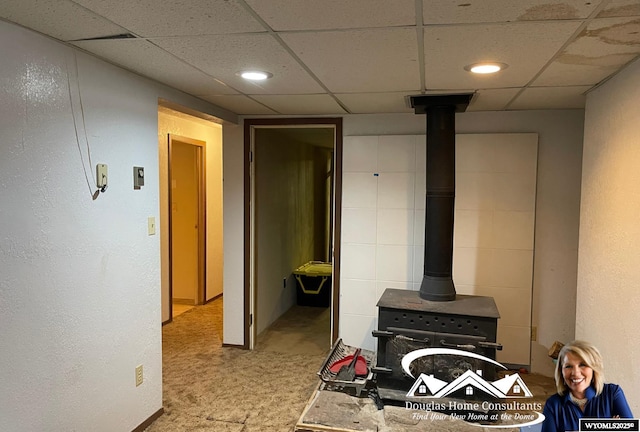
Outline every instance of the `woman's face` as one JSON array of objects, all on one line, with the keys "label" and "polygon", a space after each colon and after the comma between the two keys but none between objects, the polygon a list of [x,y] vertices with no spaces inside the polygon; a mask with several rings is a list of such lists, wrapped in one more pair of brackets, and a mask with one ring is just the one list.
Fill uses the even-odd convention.
[{"label": "woman's face", "polygon": [[583,399],[585,390],[590,386],[593,376],[593,369],[585,364],[585,362],[579,357],[569,352],[564,356],[563,363],[562,372],[564,380],[569,389],[574,396]]}]

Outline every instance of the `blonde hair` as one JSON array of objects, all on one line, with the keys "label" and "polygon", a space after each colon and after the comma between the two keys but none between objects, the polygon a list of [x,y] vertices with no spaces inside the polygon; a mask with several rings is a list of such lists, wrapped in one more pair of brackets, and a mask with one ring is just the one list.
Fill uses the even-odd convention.
[{"label": "blonde hair", "polygon": [[601,393],[604,387],[604,369],[602,357],[599,351],[595,346],[588,342],[579,340],[575,340],[563,346],[558,355],[558,360],[556,365],[554,374],[557,392],[562,396],[568,391],[568,387],[564,381],[562,371],[566,354],[570,353],[580,358],[582,362],[593,370],[593,375],[591,385],[595,388],[597,396]]}]

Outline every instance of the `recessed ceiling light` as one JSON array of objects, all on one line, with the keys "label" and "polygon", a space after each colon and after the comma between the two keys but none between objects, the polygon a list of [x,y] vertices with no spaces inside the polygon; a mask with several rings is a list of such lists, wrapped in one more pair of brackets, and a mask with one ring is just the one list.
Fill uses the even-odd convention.
[{"label": "recessed ceiling light", "polygon": [[272,77],[274,75],[270,73],[262,71],[254,70],[250,70],[252,71],[243,71],[239,73],[240,76],[245,79],[253,81],[258,81],[265,80]]},{"label": "recessed ceiling light", "polygon": [[508,65],[504,63],[490,62],[485,63],[476,63],[469,65],[465,66],[464,69],[473,73],[480,74],[490,74],[495,73],[508,67]]}]

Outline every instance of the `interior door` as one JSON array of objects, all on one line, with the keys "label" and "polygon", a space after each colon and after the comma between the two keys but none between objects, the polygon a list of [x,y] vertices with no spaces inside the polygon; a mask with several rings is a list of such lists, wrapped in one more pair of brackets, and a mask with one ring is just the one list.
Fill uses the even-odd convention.
[{"label": "interior door", "polygon": [[[268,169],[262,173],[262,181],[257,181],[256,162],[256,132],[270,129],[289,136],[311,132],[329,135],[328,141],[323,140],[324,145],[333,150],[334,157],[331,161],[324,160],[323,178],[314,180],[331,186],[326,196],[318,195],[319,200],[329,199],[326,211],[327,226],[318,224],[319,234],[323,239],[319,244],[320,250],[319,259],[325,256],[333,264],[332,285],[332,298],[330,310],[331,329],[327,336],[327,348],[338,338],[340,262],[341,180],[342,148],[342,119],[318,118],[294,119],[245,119],[245,150],[248,157],[245,166],[245,292],[245,348],[253,349],[260,326],[265,327],[265,322],[278,315],[270,312],[284,310],[284,291],[294,286],[291,272],[305,260],[292,262],[287,259],[281,259],[285,254],[285,249],[290,252],[305,241],[309,241],[311,236],[290,235],[294,227],[301,227],[297,212],[300,206],[290,206],[283,210],[284,206],[274,205],[272,198],[267,206],[258,206],[258,187],[265,188],[263,180],[279,180],[287,169],[296,170],[281,160],[281,169]],[[283,183],[276,182],[276,189],[294,178],[296,183],[282,189],[278,199],[285,195],[290,198],[289,202],[302,203],[310,198],[306,195],[302,199],[292,198],[304,176],[300,170],[300,175],[284,175]],[[281,159],[290,154],[273,148],[284,143],[274,139],[270,151],[262,152],[261,167],[275,167],[269,157],[276,155]],[[273,247],[283,239],[300,239],[300,244],[289,242],[290,248],[278,247],[271,251],[263,250],[259,253],[261,246]],[[279,234],[274,235],[274,228],[280,224],[286,229]],[[280,223],[285,216],[294,216],[290,224]],[[303,141],[316,143],[308,133]],[[283,301],[272,308],[273,299]],[[328,241],[324,237],[325,233],[331,235]],[[265,306],[264,298],[272,303]],[[259,217],[262,222],[262,231],[258,222]],[[327,252],[326,244],[333,245]],[[308,218],[310,213],[305,210],[304,215]],[[297,162],[308,160],[302,157]],[[278,211],[269,213],[273,208]],[[285,264],[276,268],[281,263]]]},{"label": "interior door", "polygon": [[172,302],[176,302],[196,305],[204,302],[205,295],[204,280],[204,207],[203,150],[204,142],[173,136],[170,140],[170,168],[169,172],[170,192],[170,269],[171,294]]}]

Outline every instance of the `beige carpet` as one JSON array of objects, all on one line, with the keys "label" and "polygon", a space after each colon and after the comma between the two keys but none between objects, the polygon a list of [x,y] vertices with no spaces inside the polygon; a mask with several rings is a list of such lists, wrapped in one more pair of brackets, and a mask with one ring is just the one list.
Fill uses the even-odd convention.
[{"label": "beige carpet", "polygon": [[279,318],[267,329],[260,334],[257,339],[256,349],[261,350],[316,355],[326,355],[331,347],[330,324],[330,309],[305,306],[294,306]]},{"label": "beige carpet", "polygon": [[[222,347],[222,299],[218,299],[206,305],[197,307],[175,318],[173,322],[163,327],[163,402],[165,413],[148,428],[145,432],[184,431],[257,432],[292,432],[308,400],[319,381],[316,373],[321,366],[329,349],[328,329],[326,335],[326,350],[321,341],[304,343],[295,333],[289,341],[278,339],[278,332],[284,337],[287,328],[295,327],[302,332],[303,317],[315,322],[316,330],[328,325],[328,318],[318,309],[304,311],[292,310],[283,324],[277,324],[261,338],[257,350],[251,351]],[[292,344],[296,346],[295,350],[286,349]],[[327,324],[318,324],[318,319]]]}]

